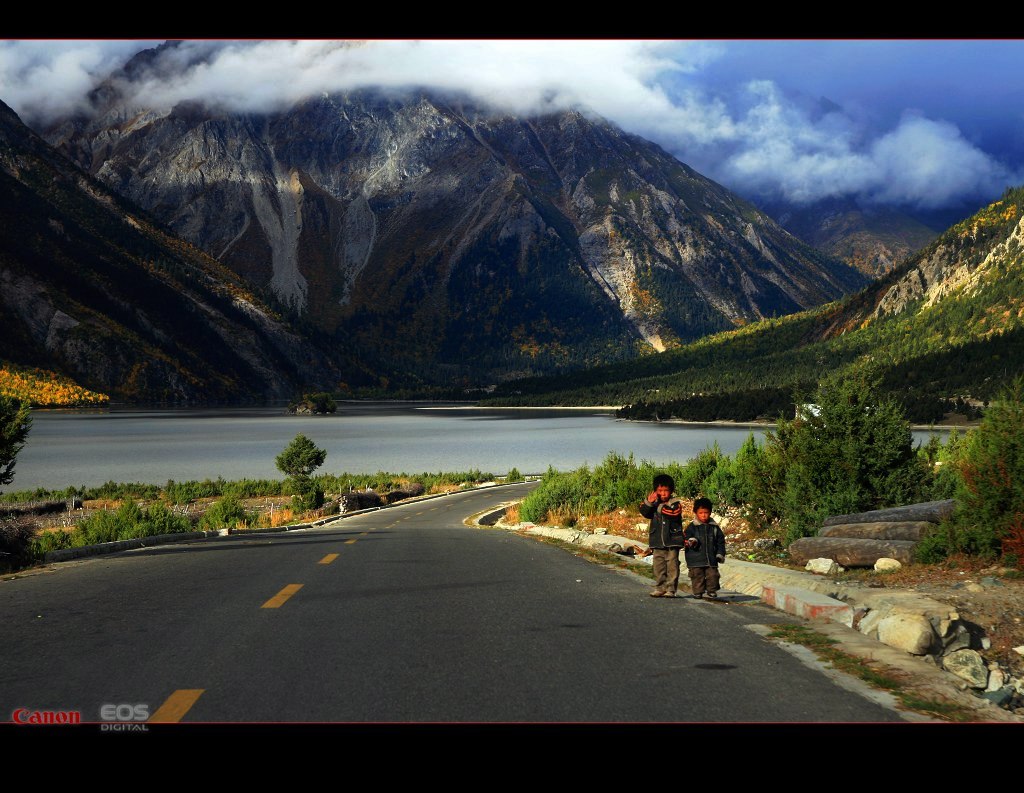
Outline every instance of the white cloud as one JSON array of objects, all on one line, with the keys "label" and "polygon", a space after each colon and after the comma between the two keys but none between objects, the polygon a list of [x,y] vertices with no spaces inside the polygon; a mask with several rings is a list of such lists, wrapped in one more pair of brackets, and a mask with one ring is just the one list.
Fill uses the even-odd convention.
[{"label": "white cloud", "polygon": [[62,41],[7,41],[0,43],[0,98],[22,116],[32,118],[48,118],[82,109],[86,106],[86,93],[129,57],[148,43],[135,41],[90,42]]},{"label": "white cloud", "polygon": [[928,119],[912,111],[904,114],[896,128],[874,138],[842,112],[831,111],[814,120],[806,109],[784,99],[774,84],[759,81],[748,84],[748,94],[755,99],[743,116],[733,119],[738,135],[716,148],[707,168],[736,190],[779,197],[801,204],[828,197],[854,194],[876,203],[910,205],[927,209],[948,206],[965,198],[989,198],[1001,192],[1007,186],[1024,182],[1024,174],[1004,165],[966,140],[952,123]]},{"label": "white cloud", "polygon": [[[442,40],[349,42],[307,41],[184,42],[164,49],[154,68],[123,87],[138,105],[170,107],[184,100],[199,100],[228,111],[274,111],[309,96],[374,86],[396,88],[422,86],[462,93],[501,111],[528,114],[574,107],[590,109],[627,130],[655,141],[696,169],[740,192],[780,195],[800,203],[845,193],[872,200],[936,207],[968,197],[992,197],[1007,184],[1024,182],[1024,177],[968,141],[951,122],[906,113],[892,129],[870,129],[862,113],[856,119],[834,105],[824,106],[784,93],[772,80],[752,79],[735,95],[736,85],[711,87],[703,74],[737,43],[662,41],[446,41]],[[143,44],[139,42],[0,42],[0,97],[29,121],[43,122],[83,107],[85,93]]]},{"label": "white cloud", "polygon": [[1024,174],[1012,172],[964,139],[956,126],[908,114],[894,131],[880,138],[871,146],[871,158],[880,171],[879,182],[873,186],[873,197],[880,202],[912,203],[928,208],[944,206],[963,195],[991,195],[999,193],[1007,186],[1020,184],[1024,179]]},{"label": "white cloud", "polygon": [[[628,98],[653,112],[673,112],[673,107],[653,82],[667,72],[690,72],[714,53],[715,48],[699,43],[614,41],[457,41],[430,40],[362,42],[308,41],[229,42],[219,45],[213,56],[172,80],[154,79],[136,86],[148,101],[169,106],[184,99],[202,99],[230,110],[274,110],[307,96],[368,86],[399,87],[422,85],[466,92],[475,99],[517,112],[536,112],[548,108],[582,104],[597,110],[621,107]],[[209,42],[187,42],[167,51],[164,57],[182,64],[210,48]]]}]

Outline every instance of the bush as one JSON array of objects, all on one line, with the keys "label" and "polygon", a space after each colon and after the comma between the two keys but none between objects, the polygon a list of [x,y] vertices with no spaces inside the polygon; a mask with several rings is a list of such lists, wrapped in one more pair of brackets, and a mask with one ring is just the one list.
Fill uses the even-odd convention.
[{"label": "bush", "polygon": [[520,514],[523,521],[538,523],[545,521],[551,512],[567,510],[577,515],[582,512],[584,502],[590,494],[589,480],[590,472],[586,465],[572,472],[561,473],[550,467],[541,480],[541,484],[524,499],[520,507]]},{"label": "bush", "polygon": [[699,452],[697,456],[689,461],[674,477],[676,486],[675,491],[680,497],[692,499],[700,496],[703,492],[704,484],[715,471],[723,460],[723,456],[718,445],[716,441],[711,446]]},{"label": "bush", "polygon": [[520,503],[520,516],[523,521],[544,522],[557,515],[566,525],[574,525],[580,517],[625,508],[636,509],[651,491],[654,475],[667,472],[676,482],[675,493],[685,499],[705,494],[705,488],[721,465],[728,465],[728,459],[715,443],[685,464],[673,463],[658,467],[647,460],[637,464],[632,454],[626,457],[611,451],[602,463],[592,471],[586,465],[565,474],[549,468],[542,478],[539,486]]},{"label": "bush", "polygon": [[204,512],[199,523],[199,529],[211,531],[227,528],[236,528],[241,522],[250,525],[256,522],[256,513],[246,511],[236,496],[229,495],[216,502]]},{"label": "bush", "polygon": [[297,477],[291,480],[287,489],[293,494],[293,507],[301,512],[317,509],[323,505],[325,498],[325,492],[318,482],[307,478]]},{"label": "bush", "polygon": [[1024,555],[1024,378],[1018,378],[986,411],[980,425],[965,437],[959,459],[949,464],[958,474],[954,496],[956,503],[954,513],[918,548],[920,558],[938,558],[956,552],[988,558],[1001,556],[1017,564]]},{"label": "bush", "polygon": [[524,477],[515,466],[508,471],[505,478],[505,482],[509,483],[514,482],[518,482],[523,481]]},{"label": "bush", "polygon": [[20,517],[0,517],[0,570],[6,570],[15,569],[23,564],[29,554],[30,542],[33,532],[30,522]]},{"label": "bush", "polygon": [[164,497],[168,502],[182,504],[189,503],[201,498],[210,498],[222,496],[225,484],[223,478],[219,478],[215,481],[207,479],[200,482],[193,480],[178,483],[173,480],[168,480],[163,490]]},{"label": "bush", "polygon": [[284,483],[280,480],[252,479],[243,479],[224,483],[222,487],[223,496],[233,496],[237,498],[252,498],[283,495]]},{"label": "bush", "polygon": [[73,533],[61,531],[47,531],[32,538],[29,544],[28,554],[30,558],[42,561],[48,552],[71,547]]},{"label": "bush", "polygon": [[158,498],[161,491],[160,486],[144,483],[117,483],[108,480],[104,485],[88,489],[83,492],[82,497],[89,500],[99,499],[123,501],[128,499],[141,500],[152,500]]},{"label": "bush", "polygon": [[717,504],[738,505],[737,496],[739,485],[733,466],[727,459],[715,468],[703,484],[703,494]]},{"label": "bush", "polygon": [[74,547],[170,533],[191,531],[192,527],[190,522],[186,517],[175,513],[162,504],[154,504],[144,510],[133,502],[127,502],[115,511],[102,511],[90,516],[81,522],[72,533],[70,543]]}]

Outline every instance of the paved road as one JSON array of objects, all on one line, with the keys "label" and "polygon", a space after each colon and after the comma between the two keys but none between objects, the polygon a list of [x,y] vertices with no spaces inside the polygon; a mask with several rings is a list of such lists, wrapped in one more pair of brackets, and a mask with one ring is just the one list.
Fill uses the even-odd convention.
[{"label": "paved road", "polygon": [[499,530],[468,528],[462,518],[515,495],[510,487],[409,504],[346,519],[323,529],[169,545],[57,565],[53,571],[0,582],[0,618],[5,629],[0,661],[0,718],[8,720],[15,709],[79,711],[84,721],[100,722],[102,705],[142,705],[154,719],[190,722],[892,722],[900,716],[844,689],[745,626],[787,619],[758,604],[730,605],[648,598],[648,587],[631,575],[596,566],[555,547]]}]

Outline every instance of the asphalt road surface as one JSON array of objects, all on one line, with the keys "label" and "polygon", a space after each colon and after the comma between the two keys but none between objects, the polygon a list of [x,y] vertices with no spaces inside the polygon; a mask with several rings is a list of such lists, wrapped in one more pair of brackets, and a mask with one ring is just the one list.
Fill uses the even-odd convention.
[{"label": "asphalt road surface", "polygon": [[45,712],[79,713],[83,723],[142,720],[211,723],[495,722],[514,723],[729,722],[899,722],[901,715],[846,689],[746,626],[792,620],[757,603],[717,604],[647,597],[648,587],[634,575],[598,566],[550,545],[500,530],[467,527],[463,518],[523,493],[516,488],[495,488],[402,505],[341,520],[321,529],[178,543],[56,565],[49,571],[0,581],[0,617],[4,630],[0,661],[0,721]]}]

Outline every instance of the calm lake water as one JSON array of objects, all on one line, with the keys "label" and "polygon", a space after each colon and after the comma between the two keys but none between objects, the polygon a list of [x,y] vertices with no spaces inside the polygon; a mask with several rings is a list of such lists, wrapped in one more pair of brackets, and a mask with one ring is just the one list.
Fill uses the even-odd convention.
[{"label": "calm lake water", "polygon": [[[761,440],[765,428],[645,423],[616,420],[612,411],[599,409],[491,409],[423,403],[339,403],[337,414],[323,416],[290,416],[280,408],[54,411],[35,411],[27,444],[18,457],[13,480],[4,491],[100,485],[107,481],[164,484],[169,479],[180,481],[210,478],[283,478],[273,460],[299,432],[328,452],[322,473],[425,472],[479,470],[501,476],[514,466],[524,473],[542,473],[550,465],[561,471],[600,463],[611,450],[660,464],[686,460],[716,441],[724,453],[733,454],[752,431]],[[927,440],[929,432],[915,432],[916,440]]]}]

